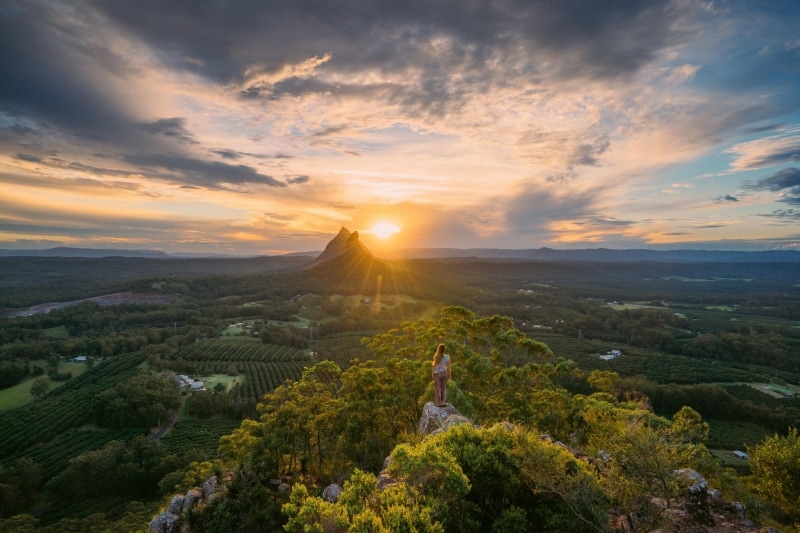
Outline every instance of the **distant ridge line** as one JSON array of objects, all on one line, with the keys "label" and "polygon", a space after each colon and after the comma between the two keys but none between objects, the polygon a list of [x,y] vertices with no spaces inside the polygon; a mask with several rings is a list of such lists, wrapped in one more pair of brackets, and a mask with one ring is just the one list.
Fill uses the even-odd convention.
[{"label": "distant ridge line", "polygon": [[[377,256],[383,259],[499,259],[547,261],[620,262],[800,262],[800,250],[731,251],[679,249],[672,250],[632,249],[616,249],[602,248],[561,250],[544,247],[536,249],[466,248],[407,248],[384,252]],[[267,255],[249,254],[235,255],[192,253],[169,253],[155,250],[101,249],[57,247],[46,249],[0,249],[0,257],[59,257],[88,258],[121,257],[162,259],[223,258],[229,259],[263,257]],[[324,257],[322,251],[304,251],[284,254],[288,256]],[[335,245],[336,250],[328,249],[329,255],[335,256],[347,248],[344,244],[340,247]],[[340,241],[346,241],[348,233],[338,236]]]},{"label": "distant ridge line", "polygon": [[609,249],[605,248],[589,249],[559,250],[545,247],[537,249],[489,249],[481,248],[467,249],[445,248],[423,248],[398,250],[386,258],[423,259],[467,258],[484,259],[511,259],[549,261],[620,262],[800,262],[800,251],[792,250],[737,251],[679,249],[675,250],[627,249]]}]

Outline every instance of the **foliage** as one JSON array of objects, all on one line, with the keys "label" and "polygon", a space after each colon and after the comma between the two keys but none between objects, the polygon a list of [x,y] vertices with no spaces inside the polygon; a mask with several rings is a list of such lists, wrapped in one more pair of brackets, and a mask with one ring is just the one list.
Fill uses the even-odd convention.
[{"label": "foliage", "polygon": [[35,378],[31,385],[30,390],[31,395],[37,398],[42,398],[49,392],[50,388],[50,380],[48,377],[40,376]]},{"label": "foliage", "polygon": [[101,393],[95,409],[95,419],[99,425],[118,428],[143,426],[147,427],[159,425],[168,418],[170,410],[178,409],[180,398],[176,383],[166,376],[152,372],[141,372],[116,386]]},{"label": "foliage", "polygon": [[787,436],[773,435],[749,450],[751,468],[753,473],[750,480],[754,490],[780,514],[785,521],[792,522],[800,528],[800,436],[796,428],[791,428]]}]

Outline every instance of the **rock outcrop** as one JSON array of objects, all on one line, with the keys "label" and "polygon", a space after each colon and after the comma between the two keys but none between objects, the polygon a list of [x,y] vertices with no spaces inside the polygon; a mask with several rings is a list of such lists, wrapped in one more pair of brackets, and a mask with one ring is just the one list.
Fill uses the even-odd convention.
[{"label": "rock outcrop", "polygon": [[458,412],[455,407],[448,403],[441,406],[437,406],[432,402],[427,402],[424,406],[423,411],[418,426],[418,430],[419,434],[424,436],[445,431],[450,427],[462,424],[469,424],[475,426],[472,421]]},{"label": "rock outcrop", "polygon": [[320,254],[312,265],[316,265],[347,254],[354,254],[358,255],[363,254],[371,257],[372,253],[360,242],[358,232],[352,232],[342,227],[337,235],[326,246],[325,250]]},{"label": "rock outcrop", "polygon": [[329,485],[323,490],[322,495],[323,500],[333,503],[337,502],[343,490],[343,488],[339,485],[334,483],[334,484]]},{"label": "rock outcrop", "polygon": [[188,513],[199,506],[209,503],[217,497],[218,481],[217,476],[211,476],[199,490],[195,488],[189,490],[185,495],[177,494],[171,500],[167,510],[154,517],[148,525],[147,533],[182,533],[188,531],[184,521]]}]

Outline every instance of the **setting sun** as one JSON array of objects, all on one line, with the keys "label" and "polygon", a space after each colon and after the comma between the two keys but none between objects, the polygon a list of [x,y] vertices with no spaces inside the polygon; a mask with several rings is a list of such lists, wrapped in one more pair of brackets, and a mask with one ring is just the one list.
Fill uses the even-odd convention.
[{"label": "setting sun", "polygon": [[380,238],[384,239],[399,231],[400,229],[397,225],[387,222],[380,222],[372,226],[371,233]]}]

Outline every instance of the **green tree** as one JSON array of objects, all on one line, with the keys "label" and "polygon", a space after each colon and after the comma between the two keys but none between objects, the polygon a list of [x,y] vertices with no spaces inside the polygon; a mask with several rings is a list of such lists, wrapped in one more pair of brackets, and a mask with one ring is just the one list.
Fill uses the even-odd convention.
[{"label": "green tree", "polygon": [[40,376],[35,378],[30,388],[30,394],[37,398],[42,398],[49,392],[50,388],[50,379],[44,376]]},{"label": "green tree", "polygon": [[767,438],[760,444],[749,450],[749,457],[752,474],[750,481],[752,487],[764,500],[776,508],[782,516],[783,521],[793,523],[800,528],[800,437],[797,428],[790,428],[786,437],[777,434]]}]

